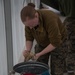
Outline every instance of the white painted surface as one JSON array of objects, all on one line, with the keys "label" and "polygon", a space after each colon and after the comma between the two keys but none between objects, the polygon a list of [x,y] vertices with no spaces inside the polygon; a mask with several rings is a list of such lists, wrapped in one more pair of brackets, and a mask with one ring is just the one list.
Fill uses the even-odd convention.
[{"label": "white painted surface", "polygon": [[11,7],[12,21],[12,32],[13,46],[13,64],[19,63],[18,62],[18,61],[22,52],[25,45],[25,39],[24,34],[25,36],[24,31],[24,26],[22,22],[21,21],[20,16],[20,12],[23,7],[23,1],[21,0],[11,0]]},{"label": "white painted surface", "polygon": [[0,75],[8,75],[7,72],[7,58],[6,45],[6,39],[5,26],[4,13],[4,7],[3,0],[0,0]]}]

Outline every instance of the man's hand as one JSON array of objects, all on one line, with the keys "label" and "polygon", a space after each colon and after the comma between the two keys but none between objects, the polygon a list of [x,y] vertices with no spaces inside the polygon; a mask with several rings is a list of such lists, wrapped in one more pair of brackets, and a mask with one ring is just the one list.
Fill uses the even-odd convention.
[{"label": "man's hand", "polygon": [[23,54],[25,58],[24,62],[25,61],[29,61],[31,58],[33,61],[34,55],[35,54],[27,50],[24,50]]},{"label": "man's hand", "polygon": [[24,50],[23,52],[23,56],[25,57],[31,52],[28,50]]},{"label": "man's hand", "polygon": [[41,56],[40,53],[38,53],[34,55],[34,60],[36,60]]}]

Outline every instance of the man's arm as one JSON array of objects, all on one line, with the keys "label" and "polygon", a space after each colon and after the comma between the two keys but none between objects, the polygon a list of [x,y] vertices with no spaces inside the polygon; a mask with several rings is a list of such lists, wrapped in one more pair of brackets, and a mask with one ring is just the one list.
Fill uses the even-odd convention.
[{"label": "man's arm", "polygon": [[57,47],[55,47],[51,44],[49,44],[46,48],[39,53],[41,55],[43,55],[52,51],[56,48]]},{"label": "man's arm", "polygon": [[26,41],[26,50],[23,51],[23,56],[26,56],[28,52],[29,53],[31,51],[33,43],[32,41]]},{"label": "man's arm", "polygon": [[26,50],[31,51],[33,44],[33,42],[31,41],[26,41]]},{"label": "man's arm", "polygon": [[55,47],[51,44],[49,44],[45,49],[38,53],[34,56],[34,60],[35,58],[36,60],[41,56],[54,50],[56,47]]}]

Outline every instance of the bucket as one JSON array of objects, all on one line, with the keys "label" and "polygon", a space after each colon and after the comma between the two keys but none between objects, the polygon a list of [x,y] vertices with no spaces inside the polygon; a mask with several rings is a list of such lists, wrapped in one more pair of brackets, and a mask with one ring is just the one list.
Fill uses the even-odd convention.
[{"label": "bucket", "polygon": [[22,75],[50,75],[49,72],[49,66],[43,63],[34,61],[27,61],[29,62],[24,62],[16,64],[13,68],[14,71],[21,74]]}]

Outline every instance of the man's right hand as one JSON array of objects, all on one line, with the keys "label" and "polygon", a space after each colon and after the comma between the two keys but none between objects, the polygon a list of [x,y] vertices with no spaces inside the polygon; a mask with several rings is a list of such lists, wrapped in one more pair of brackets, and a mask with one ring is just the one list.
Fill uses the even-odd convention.
[{"label": "man's right hand", "polygon": [[25,57],[31,52],[28,50],[24,50],[23,52],[23,56]]},{"label": "man's right hand", "polygon": [[25,59],[25,61],[29,61],[31,58],[33,61],[34,57],[34,53],[31,52],[27,50],[24,50],[23,53],[23,55]]}]

